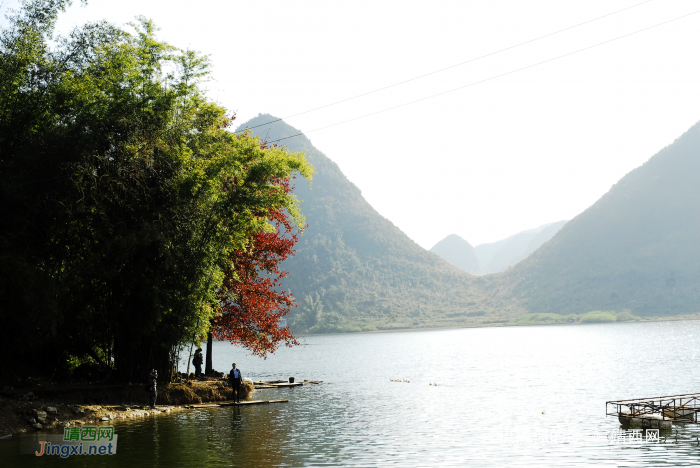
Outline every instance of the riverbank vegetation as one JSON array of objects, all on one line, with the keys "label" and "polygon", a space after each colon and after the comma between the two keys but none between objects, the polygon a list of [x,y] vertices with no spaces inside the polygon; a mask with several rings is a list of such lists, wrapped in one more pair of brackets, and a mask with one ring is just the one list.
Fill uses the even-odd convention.
[{"label": "riverbank vegetation", "polygon": [[638,321],[641,319],[631,314],[629,310],[626,309],[619,312],[613,310],[609,311],[593,311],[582,314],[571,314],[539,313],[525,314],[517,317],[508,323],[512,325],[531,325],[554,324],[577,323],[598,323],[615,322]]},{"label": "riverbank vegetation", "polygon": [[[59,14],[66,8],[68,0],[28,0],[9,17],[0,34],[0,220],[0,328],[6,332],[0,343],[0,379],[7,382],[38,371],[62,377],[83,366],[99,365],[105,374],[126,382],[140,382],[151,368],[159,369],[162,380],[170,380],[181,348],[207,335],[215,325],[226,338],[261,354],[294,341],[289,329],[276,326],[290,306],[278,297],[267,298],[281,303],[254,314],[229,314],[229,320],[216,322],[222,315],[222,305],[234,305],[241,296],[241,283],[261,286],[262,295],[274,287],[258,277],[259,272],[272,272],[290,246],[265,247],[275,241],[283,242],[306,225],[290,183],[295,173],[310,179],[313,169],[302,154],[267,145],[249,133],[236,134],[228,130],[236,116],[206,98],[201,85],[208,78],[209,58],[189,50],[182,50],[157,39],[154,23],[141,17],[126,30],[102,21],[75,28],[67,37],[56,37],[53,30]],[[243,276],[238,260],[254,251],[262,252],[252,263],[260,269]]]}]

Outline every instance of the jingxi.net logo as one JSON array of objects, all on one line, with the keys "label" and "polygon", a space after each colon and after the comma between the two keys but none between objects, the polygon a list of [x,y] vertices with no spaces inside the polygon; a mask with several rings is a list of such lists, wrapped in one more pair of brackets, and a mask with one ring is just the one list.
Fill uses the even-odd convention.
[{"label": "jingxi.net logo", "polygon": [[21,453],[30,454],[37,456],[58,456],[64,458],[83,455],[112,455],[116,454],[118,436],[114,432],[114,426],[75,426],[65,428],[63,436],[59,434],[35,435],[22,438],[20,446]]}]

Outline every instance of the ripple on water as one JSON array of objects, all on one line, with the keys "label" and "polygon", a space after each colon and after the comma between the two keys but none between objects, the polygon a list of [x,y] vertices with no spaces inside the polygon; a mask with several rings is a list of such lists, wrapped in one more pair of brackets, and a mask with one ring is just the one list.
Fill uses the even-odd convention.
[{"label": "ripple on water", "polygon": [[[699,429],[693,426],[677,427],[668,443],[635,446],[610,444],[606,435],[621,428],[615,418],[605,416],[605,400],[696,392],[698,380],[694,359],[700,322],[673,322],[450,330],[305,337],[306,346],[282,350],[265,360],[249,356],[227,343],[215,343],[215,367],[236,361],[246,377],[266,379],[324,379],[325,384],[258,391],[255,399],[289,398],[290,403],[192,410],[166,416],[115,422],[120,444],[114,457],[94,459],[41,460],[42,465],[78,466],[179,467],[202,466],[397,466],[523,466],[532,467],[700,465]],[[1,466],[26,466],[35,459],[19,455],[16,440],[0,441]],[[393,382],[389,379],[408,379],[411,383]]]}]

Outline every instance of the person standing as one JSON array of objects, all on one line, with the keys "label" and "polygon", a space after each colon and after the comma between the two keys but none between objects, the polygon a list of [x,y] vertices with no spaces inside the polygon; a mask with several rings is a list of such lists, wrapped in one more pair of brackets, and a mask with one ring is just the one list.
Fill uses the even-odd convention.
[{"label": "person standing", "polygon": [[152,369],[149,375],[149,388],[150,406],[151,410],[156,408],[155,403],[156,405],[157,393],[157,370]]},{"label": "person standing", "polygon": [[232,368],[229,374],[229,379],[233,392],[233,401],[240,403],[240,394],[242,390],[241,386],[243,378],[240,370],[236,368],[236,363],[232,363]]},{"label": "person standing", "polygon": [[201,367],[203,363],[203,359],[202,350],[201,348],[197,348],[197,349],[192,360],[192,362],[195,368],[195,377],[201,377],[202,373],[201,371]]}]

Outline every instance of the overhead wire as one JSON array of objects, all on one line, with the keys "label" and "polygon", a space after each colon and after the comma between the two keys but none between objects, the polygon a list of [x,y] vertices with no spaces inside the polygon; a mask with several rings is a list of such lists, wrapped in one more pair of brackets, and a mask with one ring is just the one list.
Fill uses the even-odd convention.
[{"label": "overhead wire", "polygon": [[447,94],[470,87],[490,81],[538,66],[588,50],[622,39],[680,20],[691,16],[700,13],[700,9],[691,13],[645,28],[608,40],[589,46],[536,63],[474,82],[455,88],[425,97],[357,117],[340,122],[282,138],[265,142],[271,144],[281,141],[340,125],[372,116],[410,105]]},{"label": "overhead wire", "polygon": [[[580,49],[542,61],[465,85],[425,97],[367,114],[308,131],[299,133],[279,139],[265,142],[270,144],[355,121],[427,100],[503,77],[541,65],[594,48],[677,21],[699,13],[700,9],[691,13],[660,23]],[[540,40],[613,15],[650,2],[655,0],[648,0],[610,13],[548,34],[528,41],[524,42],[451,66],[372,91],[296,114],[244,129],[236,133],[271,124],[286,119],[318,110],[397,86],[459,66]],[[60,176],[13,186],[32,184],[64,177]]]},{"label": "overhead wire", "polygon": [[508,51],[582,26],[608,17],[651,2],[655,0],[646,0],[644,1],[615,11],[544,35],[492,52],[437,70],[367,92],[315,108],[271,121],[241,130],[234,132],[239,133],[249,129],[252,129],[295,117],[333,106],[356,99],[417,80],[448,70]]}]

